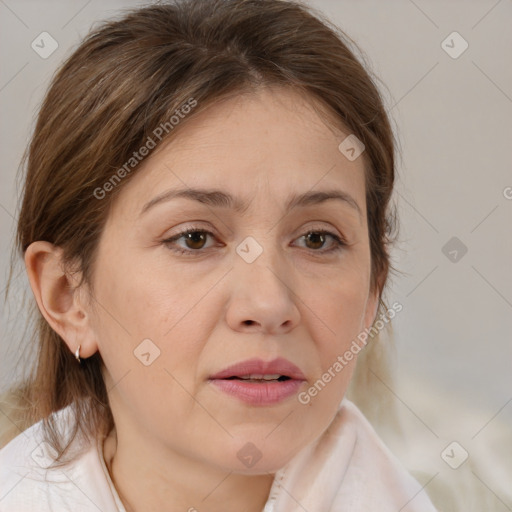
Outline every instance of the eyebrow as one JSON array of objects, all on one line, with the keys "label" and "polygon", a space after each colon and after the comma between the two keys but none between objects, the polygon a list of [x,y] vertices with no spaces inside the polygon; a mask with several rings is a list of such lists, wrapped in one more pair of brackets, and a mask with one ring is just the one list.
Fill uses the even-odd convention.
[{"label": "eyebrow", "polygon": [[[230,208],[239,213],[246,211],[250,204],[220,190],[216,190],[195,188],[184,188],[167,191],[157,196],[144,205],[141,211],[140,216],[158,204],[169,201],[176,198],[184,198],[194,200],[212,207],[219,207]],[[290,197],[285,207],[287,212],[296,208],[320,204],[330,200],[338,200],[356,210],[360,218],[362,218],[362,212],[360,207],[353,197],[345,191],[333,189],[335,190],[313,191],[309,191],[302,194]]]}]

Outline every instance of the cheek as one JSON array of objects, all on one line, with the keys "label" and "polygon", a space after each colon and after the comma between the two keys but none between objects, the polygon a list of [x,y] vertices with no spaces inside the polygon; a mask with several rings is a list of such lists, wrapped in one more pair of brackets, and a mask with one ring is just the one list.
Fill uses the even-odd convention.
[{"label": "cheek", "polygon": [[[307,307],[306,313],[310,319],[311,333],[311,339],[315,340],[323,371],[331,367],[337,360],[338,356],[342,356],[349,349],[353,342],[364,329],[364,323],[369,287],[369,270],[360,268],[357,264],[351,268],[347,265],[329,279],[322,278],[318,280],[318,286],[313,289],[306,295],[305,289],[301,294],[306,297],[305,303]],[[357,359],[349,354],[350,361],[346,363],[347,369],[351,370]],[[350,372],[344,370],[345,377],[336,380],[344,380]]]},{"label": "cheek", "polygon": [[364,317],[366,301],[366,295],[359,290],[355,290],[354,294],[352,290],[346,288],[341,291],[339,291],[330,295],[330,301],[327,297],[323,299],[323,308],[317,310],[324,326],[322,338],[317,338],[320,353],[322,357],[323,366],[331,364],[335,360],[337,356],[343,354],[348,348],[352,342],[364,328]]},{"label": "cheek", "polygon": [[159,269],[143,262],[120,258],[115,265],[105,264],[97,275],[96,289],[97,317],[95,324],[100,352],[113,379],[118,379],[128,371],[137,372],[144,368],[144,363],[150,363],[151,377],[144,373],[140,374],[141,382],[148,378],[154,378],[157,371],[169,380],[166,369],[171,373],[183,373],[183,368],[190,369],[184,378],[193,380],[195,364],[211,329],[207,319],[215,319],[216,315],[205,313],[209,300],[204,300],[205,291],[213,287],[218,278],[206,275],[202,281],[185,281],[182,273]]},{"label": "cheek", "polygon": [[153,266],[150,261],[132,261],[127,258],[119,258],[115,265],[107,263],[98,274],[97,298],[102,307],[102,315],[108,324],[113,322],[135,341],[140,338],[153,337],[161,339],[178,320],[188,314],[193,306],[197,293],[192,286],[184,285],[183,276],[169,270],[163,271]]},{"label": "cheek", "polygon": [[316,276],[305,280],[300,293],[305,303],[311,310],[311,314],[317,316],[319,320],[323,320],[325,329],[335,338],[343,337],[352,328],[362,328],[366,304],[369,293],[369,263],[367,268],[362,262],[365,258],[361,257],[359,263],[355,257],[350,261],[342,262],[338,268],[332,268],[326,273],[318,272]]},{"label": "cheek", "polygon": [[[177,418],[185,418],[196,405],[191,396],[194,392],[198,356],[201,352],[204,341],[208,339],[205,322],[198,322],[194,307],[200,297],[194,287],[190,288],[147,272],[127,272],[122,265],[105,269],[102,282],[98,288],[98,309],[97,326],[99,349],[106,366],[105,378],[107,389],[112,390],[110,394],[112,407],[126,410],[149,428],[152,424],[151,418],[159,417],[158,423],[165,425],[175,424]],[[205,315],[201,309],[201,319]]]},{"label": "cheek", "polygon": [[365,281],[360,278],[349,279],[346,277],[335,282],[321,292],[308,296],[307,305],[312,309],[307,313],[310,319],[311,337],[314,341],[316,351],[318,355],[318,372],[315,376],[314,380],[299,398],[300,403],[308,407],[308,413],[318,418],[322,418],[326,425],[330,420],[326,415],[335,413],[336,407],[344,396],[356,366],[357,355],[360,351],[357,336],[362,332],[364,324],[364,315],[367,297]]}]

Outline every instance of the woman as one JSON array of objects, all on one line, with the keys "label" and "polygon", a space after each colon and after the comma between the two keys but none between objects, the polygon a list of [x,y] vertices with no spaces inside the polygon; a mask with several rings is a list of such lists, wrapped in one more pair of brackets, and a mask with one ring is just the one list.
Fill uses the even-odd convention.
[{"label": "woman", "polygon": [[32,405],[30,427],[0,450],[0,503],[2,510],[203,511],[435,511],[423,489],[399,464],[355,405],[345,397],[360,352],[401,307],[387,307],[382,298],[388,275],[392,220],[389,204],[394,178],[394,147],[391,129],[377,89],[341,34],[298,3],[277,0],[184,1],[138,9],[90,34],[56,74],[42,106],[28,153],[27,173],[17,238],[40,315],[38,330],[39,353],[33,377],[18,393],[20,401]]}]

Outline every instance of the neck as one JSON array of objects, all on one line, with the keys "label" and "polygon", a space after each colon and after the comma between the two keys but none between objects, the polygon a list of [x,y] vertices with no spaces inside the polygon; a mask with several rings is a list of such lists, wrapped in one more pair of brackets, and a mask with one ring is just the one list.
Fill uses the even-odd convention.
[{"label": "neck", "polygon": [[141,452],[138,448],[141,444],[129,439],[118,438],[118,434],[115,428],[104,441],[104,459],[112,480],[127,512],[171,511],[176,510],[194,512],[238,512],[242,509],[246,512],[261,512],[267,500],[274,477],[272,474],[258,475],[242,475],[210,466],[201,461],[187,459],[179,454],[167,454],[163,461],[161,456],[145,451]]}]

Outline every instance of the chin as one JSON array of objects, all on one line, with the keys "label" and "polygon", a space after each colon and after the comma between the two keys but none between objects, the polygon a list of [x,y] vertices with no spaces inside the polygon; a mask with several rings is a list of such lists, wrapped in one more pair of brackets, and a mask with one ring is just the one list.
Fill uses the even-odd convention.
[{"label": "chin", "polygon": [[256,435],[252,436],[244,436],[237,437],[230,441],[229,446],[224,446],[217,455],[220,464],[226,470],[241,474],[252,475],[262,475],[276,472],[288,463],[301,449],[307,443],[302,436],[292,442],[289,435],[283,439],[279,436],[272,437],[271,430],[265,429],[264,433],[260,432]]}]

